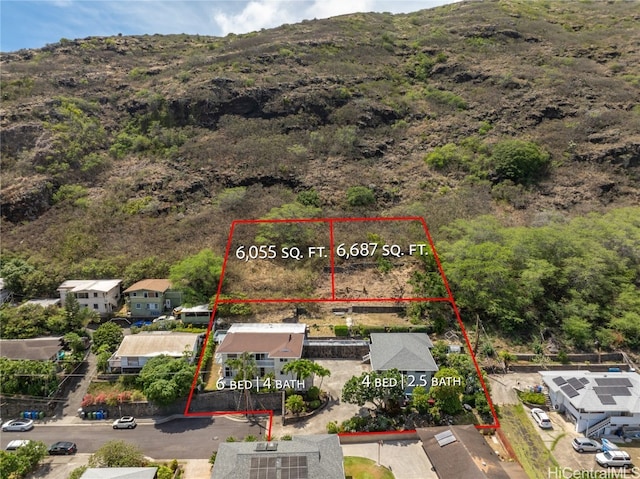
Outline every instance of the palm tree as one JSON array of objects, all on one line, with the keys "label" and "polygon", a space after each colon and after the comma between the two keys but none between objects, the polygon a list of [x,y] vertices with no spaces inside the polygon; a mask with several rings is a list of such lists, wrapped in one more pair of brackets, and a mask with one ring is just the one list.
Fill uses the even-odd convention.
[{"label": "palm tree", "polygon": [[[234,378],[235,381],[247,380],[251,381],[257,376],[258,372],[257,364],[253,353],[247,352],[243,352],[239,358],[228,359],[226,363],[232,370],[237,372]],[[244,388],[245,400],[245,410],[250,411],[250,400],[251,388]]]},{"label": "palm tree", "polygon": [[321,377],[320,387],[321,387],[323,378],[331,375],[329,370],[310,360],[306,359],[298,359],[288,363],[283,367],[283,371],[287,373],[294,373],[297,380],[304,380],[313,375],[317,375]]}]

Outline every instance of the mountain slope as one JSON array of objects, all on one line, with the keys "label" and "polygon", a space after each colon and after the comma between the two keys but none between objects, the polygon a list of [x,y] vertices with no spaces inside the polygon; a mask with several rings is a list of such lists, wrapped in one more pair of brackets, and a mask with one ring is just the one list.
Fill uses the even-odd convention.
[{"label": "mountain slope", "polygon": [[[119,275],[130,262],[157,255],[170,262],[207,246],[221,252],[232,219],[264,217],[271,209],[294,202],[299,192],[309,192],[306,202],[322,208],[322,216],[424,215],[433,231],[455,219],[494,213],[510,224],[539,224],[554,215],[574,216],[638,203],[638,167],[640,163],[640,58],[638,26],[640,4],[628,2],[535,2],[508,0],[490,2],[465,2],[404,15],[356,14],[223,38],[184,35],[65,39],[44,48],[3,54],[1,123],[3,253],[25,254],[54,266],[59,275]],[[494,146],[510,138],[533,142],[550,154],[550,167],[534,185],[500,179],[492,153]],[[353,186],[366,186],[376,199],[363,207],[346,197]],[[447,144],[449,155],[441,166],[424,158]]]}]

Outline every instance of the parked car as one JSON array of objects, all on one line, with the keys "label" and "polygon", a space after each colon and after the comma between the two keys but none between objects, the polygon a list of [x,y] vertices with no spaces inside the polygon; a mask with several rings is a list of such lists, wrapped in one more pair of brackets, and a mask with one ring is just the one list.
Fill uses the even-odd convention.
[{"label": "parked car", "polygon": [[6,447],[7,452],[8,451],[17,450],[17,449],[26,445],[30,443],[31,441],[27,439],[20,439],[18,440],[14,440],[10,441]]},{"label": "parked car", "polygon": [[137,424],[134,417],[130,416],[124,416],[115,420],[113,423],[113,429],[131,429],[136,428]]},{"label": "parked car", "polygon": [[33,420],[29,419],[16,419],[5,422],[2,426],[2,432],[11,431],[19,431],[23,432],[32,429],[34,426]]},{"label": "parked car", "polygon": [[60,441],[53,444],[49,447],[48,452],[51,455],[66,455],[75,454],[77,451],[77,445],[72,442]]},{"label": "parked car", "polygon": [[532,416],[540,428],[544,429],[548,429],[552,428],[552,424],[547,414],[542,409],[538,408],[533,408],[531,411]]},{"label": "parked car", "polygon": [[573,439],[572,446],[576,451],[581,453],[586,452],[602,452],[602,444],[592,439],[584,437],[578,437]]},{"label": "parked car", "polygon": [[151,325],[154,323],[150,320],[138,320],[133,323],[132,326],[134,326],[138,328],[142,328],[142,327]]},{"label": "parked car", "polygon": [[630,455],[626,452],[621,450],[612,450],[610,451],[606,451],[596,454],[595,459],[598,464],[604,467],[632,467],[632,463]]}]

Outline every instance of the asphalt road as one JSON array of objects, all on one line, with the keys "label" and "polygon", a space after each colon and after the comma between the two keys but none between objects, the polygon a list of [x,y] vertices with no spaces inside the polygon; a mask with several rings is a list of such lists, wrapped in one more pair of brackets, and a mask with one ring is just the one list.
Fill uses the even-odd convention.
[{"label": "asphalt road", "polygon": [[76,425],[37,425],[29,432],[1,432],[0,445],[4,449],[9,441],[16,439],[29,439],[41,441],[48,445],[58,441],[71,441],[77,444],[79,453],[92,453],[109,440],[120,439],[138,446],[146,456],[156,459],[183,459],[208,458],[218,445],[229,437],[241,440],[249,434],[263,440],[265,431],[265,421],[258,424],[245,422],[237,418],[231,419],[221,416],[216,417],[176,419],[162,424],[140,424],[133,430],[113,430],[110,421],[105,423],[84,423]]}]

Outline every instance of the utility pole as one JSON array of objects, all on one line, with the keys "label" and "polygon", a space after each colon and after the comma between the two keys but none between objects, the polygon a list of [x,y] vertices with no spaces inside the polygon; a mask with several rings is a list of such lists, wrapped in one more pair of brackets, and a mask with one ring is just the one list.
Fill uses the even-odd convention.
[{"label": "utility pole", "polygon": [[480,321],[479,316],[476,312],[476,339],[474,347],[474,356],[478,357],[477,356],[479,345],[480,334],[479,333],[479,325]]}]

